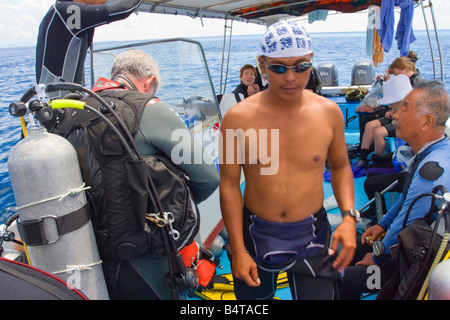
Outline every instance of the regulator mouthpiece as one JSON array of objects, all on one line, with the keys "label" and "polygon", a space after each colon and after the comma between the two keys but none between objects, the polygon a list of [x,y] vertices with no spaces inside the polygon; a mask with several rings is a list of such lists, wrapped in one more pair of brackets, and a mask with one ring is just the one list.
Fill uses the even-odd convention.
[{"label": "regulator mouthpiece", "polygon": [[9,111],[12,116],[20,117],[21,116],[25,116],[27,112],[27,108],[26,104],[20,101],[18,102],[14,102],[9,105]]}]

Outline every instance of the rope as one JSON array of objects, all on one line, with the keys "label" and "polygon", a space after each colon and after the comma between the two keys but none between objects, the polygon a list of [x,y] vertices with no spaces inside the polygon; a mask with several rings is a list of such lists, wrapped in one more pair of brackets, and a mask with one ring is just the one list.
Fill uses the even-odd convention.
[{"label": "rope", "polygon": [[90,186],[86,187],[84,182],[80,187],[73,189],[70,190],[66,193],[61,195],[46,199],[35,202],[25,205],[18,207],[16,207],[16,210],[20,210],[29,207],[43,203],[55,200],[61,201],[63,199],[68,196],[74,196],[86,190],[90,189]]},{"label": "rope", "polygon": [[91,270],[91,267],[98,265],[102,263],[102,261],[100,261],[86,265],[66,265],[66,269],[59,271],[51,273],[55,275],[57,274],[66,273],[76,271],[82,271]]}]

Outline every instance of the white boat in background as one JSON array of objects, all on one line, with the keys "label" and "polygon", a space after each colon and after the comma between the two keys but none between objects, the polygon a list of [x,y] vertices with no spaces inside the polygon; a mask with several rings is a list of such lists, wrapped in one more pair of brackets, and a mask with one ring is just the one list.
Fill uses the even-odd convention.
[{"label": "white boat in background", "polygon": [[[231,1],[218,0],[198,1],[176,0],[158,0],[152,1],[144,0],[137,10],[143,14],[147,13],[183,15],[199,19],[215,18],[224,20],[224,33],[221,66],[221,75],[220,88],[214,88],[202,46],[199,42],[180,38],[165,40],[139,42],[117,47],[97,48],[91,52],[91,84],[100,77],[108,78],[114,57],[120,52],[129,48],[136,48],[151,53],[160,66],[163,82],[170,83],[170,87],[161,90],[170,90],[170,94],[157,93],[178,112],[196,138],[200,140],[211,153],[216,164],[218,155],[216,146],[222,114],[217,97],[225,94],[229,60],[234,58],[230,55],[232,36],[233,20],[264,25],[269,25],[281,19],[295,19],[317,10],[332,10],[347,13],[365,10],[372,5],[380,5],[382,0],[368,0],[362,1],[342,0],[332,1],[328,0],[276,1],[249,0]],[[220,235],[224,226],[221,216],[219,201],[219,192],[217,189],[207,200],[200,204],[201,222],[200,230],[196,240],[202,248],[217,252],[217,242],[221,247]],[[423,14],[426,23],[435,79],[444,81],[443,58],[439,43],[439,38],[434,19],[432,0],[419,0],[416,6]],[[345,101],[345,93],[362,87],[370,91],[375,75],[366,77],[369,81],[362,83],[356,82],[349,86],[337,86],[330,82],[322,86],[322,94],[336,101],[340,106],[347,122],[356,115],[355,110],[357,104]],[[326,194],[325,204],[332,224],[337,225],[340,221],[330,184],[323,182]],[[8,249],[9,257],[13,257],[12,242],[8,242],[11,229],[4,228],[0,231],[3,241],[3,246]],[[356,199],[356,207],[362,207],[366,202],[362,178],[354,184],[363,196]],[[354,132],[359,130],[358,124],[354,122],[347,128],[355,140]],[[355,69],[362,67],[365,74],[372,71],[372,66],[356,65]],[[430,13],[432,21],[432,31],[428,30],[427,17]],[[450,134],[450,119],[447,123],[446,133]],[[437,43],[438,53],[434,52],[432,48]],[[322,70],[324,78],[326,70]],[[195,79],[191,76],[195,71]]]}]

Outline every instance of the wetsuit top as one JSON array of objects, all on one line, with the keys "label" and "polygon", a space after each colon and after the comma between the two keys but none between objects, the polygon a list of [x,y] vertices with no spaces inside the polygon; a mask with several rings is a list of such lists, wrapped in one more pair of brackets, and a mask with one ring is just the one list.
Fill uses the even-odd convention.
[{"label": "wetsuit top", "polygon": [[[248,97],[248,90],[247,92],[248,87],[241,82],[233,91],[232,93],[235,94],[236,98],[238,95],[239,94],[243,94],[244,98],[244,99]],[[240,101],[239,99],[238,102]]]},{"label": "wetsuit top", "polygon": [[[402,194],[378,224],[388,231],[382,241],[385,249],[385,256],[380,258],[373,256],[373,260],[378,264],[390,255],[390,247],[397,243],[397,235],[402,229],[404,219],[407,211],[411,203],[415,198],[424,193],[431,193],[436,186],[442,185],[450,190],[450,142],[447,136],[432,144],[416,155],[416,160],[422,153],[429,152],[420,163],[413,175],[405,199]],[[407,221],[407,225],[416,219],[424,217],[430,208],[430,201],[429,197],[424,197],[416,202],[413,206]],[[401,205],[401,211],[397,212]]]},{"label": "wetsuit top", "polygon": [[36,52],[36,79],[37,83],[49,83],[54,82],[61,77],[68,82],[75,82],[83,85],[83,77],[84,63],[87,49],[92,42],[95,27],[126,18],[138,7],[142,0],[119,0],[117,1],[112,1],[102,5],[91,5],[69,1],[58,1],[52,5],[40,24]]},{"label": "wetsuit top", "polygon": [[421,77],[419,73],[414,73],[409,79],[412,86],[413,87],[414,87],[418,84],[426,81],[425,79]]},{"label": "wetsuit top", "polygon": [[[216,166],[208,155],[204,154],[202,144],[191,133],[179,115],[167,104],[157,99],[153,99],[144,109],[143,113],[135,139],[138,148],[143,155],[151,155],[162,152],[171,158],[174,163],[187,172],[190,180],[193,185],[193,192],[196,203],[204,200],[209,197],[218,186],[220,181],[218,172]],[[177,160],[183,152],[189,152],[191,158],[178,164]],[[202,155],[202,160],[198,161],[195,155]]]}]

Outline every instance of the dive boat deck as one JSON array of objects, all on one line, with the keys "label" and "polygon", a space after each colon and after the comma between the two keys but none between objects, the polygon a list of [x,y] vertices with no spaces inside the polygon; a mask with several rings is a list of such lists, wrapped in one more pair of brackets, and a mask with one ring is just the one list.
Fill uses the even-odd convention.
[{"label": "dive boat deck", "polygon": [[[150,1],[144,0],[138,11],[180,15],[204,18],[221,18],[225,20],[225,39],[228,29],[232,28],[227,26],[227,19],[239,21],[254,22],[262,24],[276,18],[286,18],[303,14],[317,8],[316,2],[307,0],[288,3],[282,1],[275,3],[271,1],[245,1],[249,7],[245,7],[238,1],[230,1],[224,2],[210,1],[206,7],[202,1]],[[185,107],[186,116],[192,116],[186,111],[193,111],[192,106],[201,105],[200,109],[208,118],[208,122],[204,121],[203,133],[215,133],[218,127],[217,108],[211,81],[207,66],[204,70],[210,81],[204,87],[209,88],[206,93],[186,89],[182,97],[183,104],[178,101],[174,103]],[[346,139],[348,144],[359,144],[359,132],[358,121],[355,117],[354,110],[358,104],[353,102],[346,102],[342,96],[332,97],[341,106],[347,126],[346,131]],[[214,216],[212,220],[203,219],[208,230],[201,230],[201,239],[203,244],[207,243],[220,224],[220,211],[216,211],[214,215],[210,214],[206,216]],[[363,185],[366,177],[354,178],[355,194],[355,208],[359,209],[368,202]],[[161,66],[169,70],[176,70],[176,75],[190,75],[194,73],[189,68],[185,70],[181,67],[174,67],[173,62],[179,60],[168,57],[167,51],[156,50],[164,59],[161,62]],[[219,255],[220,265],[217,269],[217,275],[231,274],[231,269],[225,250]],[[197,50],[188,49],[189,55],[183,53],[184,44],[177,47],[182,56],[189,56],[189,62],[181,65],[190,68],[196,64],[203,66],[203,62],[193,61],[192,52],[197,52]],[[339,209],[332,208],[327,210],[332,224],[337,225],[340,220]],[[292,299],[289,288],[285,287],[277,291],[276,297],[283,300]],[[333,193],[330,182],[324,181],[324,200],[332,197]],[[351,7],[351,12],[359,11],[370,4],[380,4],[382,0],[371,0],[365,2],[364,7]],[[204,211],[209,213],[209,205],[217,207],[217,193],[207,205],[203,205]],[[220,293],[213,298],[217,299],[231,299],[228,292],[224,294]],[[443,80],[443,61],[441,53],[441,59],[433,59],[433,67],[435,61],[440,61],[442,78]],[[339,6],[349,1],[336,1],[333,5]],[[334,91],[338,91],[342,88],[325,88]],[[203,50],[199,48],[200,56],[204,56]],[[191,83],[192,81],[184,81],[180,79],[181,83]],[[96,68],[102,67],[102,63],[97,63]],[[431,0],[429,0],[429,7],[432,12]],[[423,0],[421,0],[422,10],[424,10]],[[170,87],[171,93],[177,91]],[[190,5],[178,5],[182,2]],[[200,71],[196,70],[194,74],[198,75]],[[209,109],[209,105],[215,106]],[[167,61],[168,65],[162,63]],[[96,78],[102,73],[98,73]]]}]

